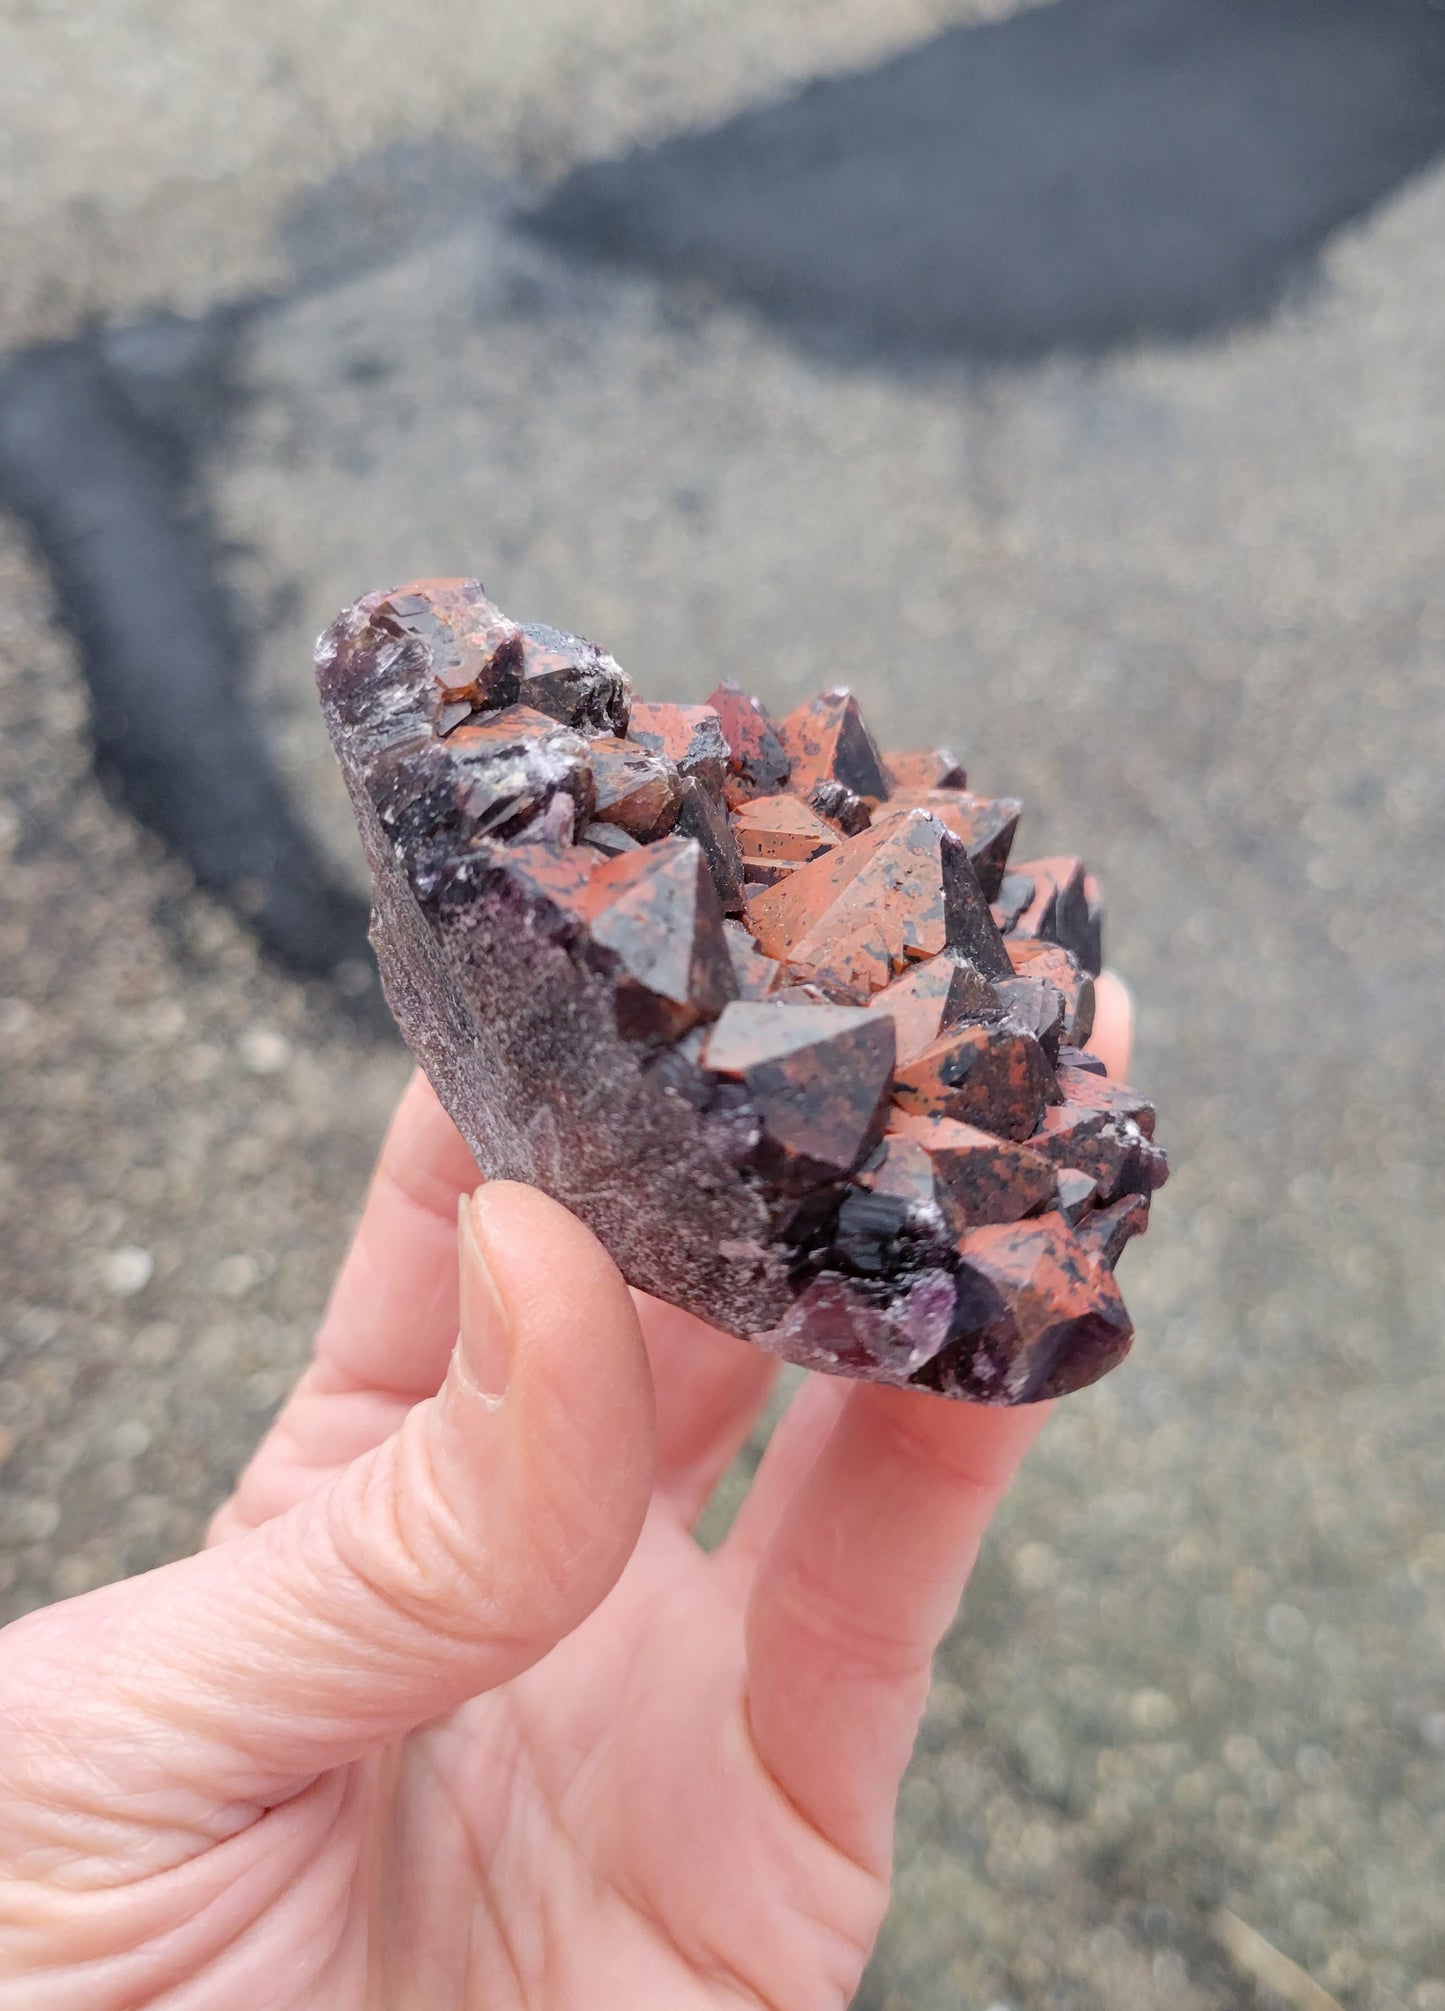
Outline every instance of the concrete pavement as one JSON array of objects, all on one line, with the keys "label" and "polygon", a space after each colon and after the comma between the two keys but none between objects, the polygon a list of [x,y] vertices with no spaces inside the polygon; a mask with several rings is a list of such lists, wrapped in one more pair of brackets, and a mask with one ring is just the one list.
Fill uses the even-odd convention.
[{"label": "concrete pavement", "polygon": [[[1062,1407],[1007,1509],[948,1647],[904,1805],[897,1901],[861,2002],[871,2011],[1231,2007],[1254,2000],[1247,1942],[1219,1938],[1224,1907],[1359,2011],[1445,2007],[1445,1462],[1439,1242],[1442,762],[1445,174],[1426,171],[1325,244],[1315,286],[1262,321],[1183,346],[1160,341],[1006,368],[822,355],[709,286],[577,260],[515,226],[532,188],[584,159],[662,138],[981,13],[960,7],[868,8],[576,8],[559,0],[465,28],[447,7],[349,14],[188,7],[163,28],[146,10],[11,12],[32,75],[57,79],[29,157],[11,132],[9,344],[73,335],[87,310],[124,329],[162,306],[197,315],[251,301],[227,371],[224,423],[176,406],[184,481],[251,660],[257,713],[296,818],[339,883],[356,871],[349,824],[309,696],[309,636],[356,591],[413,571],[480,570],[504,606],[592,633],[660,694],[693,695],[733,665],[777,703],[841,678],[896,742],[947,731],[980,783],[1030,803],[1027,850],[1082,849],[1111,894],[1110,952],[1141,998],[1138,1066],[1178,1170],[1124,1275],[1141,1340],[1122,1373]],[[0,1588],[11,1612],[184,1548],[299,1365],[403,1059],[356,1024],[325,980],[288,977],[90,777],[83,667],[39,555],[14,519],[0,537],[0,755],[10,848],[2,913],[6,1311],[0,1360]],[[119,111],[75,54],[88,44]]]}]

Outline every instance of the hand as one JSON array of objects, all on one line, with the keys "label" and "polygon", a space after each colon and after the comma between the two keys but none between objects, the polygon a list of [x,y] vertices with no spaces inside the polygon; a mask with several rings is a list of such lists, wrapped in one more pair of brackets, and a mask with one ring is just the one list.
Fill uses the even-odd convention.
[{"label": "hand", "polygon": [[[851,1998],[886,1907],[895,1796],[926,1698],[932,1652],[951,1619],[985,1527],[1043,1416],[810,1377],[788,1410],[729,1536],[708,1556],[689,1528],[765,1402],[774,1368],[763,1354],[663,1304],[632,1297],[598,1242],[556,1203],[515,1184],[484,1186],[463,1209],[458,1307],[457,1206],[478,1176],[457,1134],[419,1077],[404,1096],[308,1370],[198,1556],[30,1615],[0,1635],[0,2004],[7,2011],[260,2011],[414,2007],[421,2011],[692,2011],[692,2007],[835,2011]],[[1128,1050],[1128,998],[1105,979],[1096,1047],[1115,1069]]]}]

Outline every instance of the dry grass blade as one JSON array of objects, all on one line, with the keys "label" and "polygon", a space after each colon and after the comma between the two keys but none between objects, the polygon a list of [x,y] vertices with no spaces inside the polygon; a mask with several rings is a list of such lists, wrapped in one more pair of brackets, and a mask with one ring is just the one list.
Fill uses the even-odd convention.
[{"label": "dry grass blade", "polygon": [[1213,1927],[1216,1937],[1237,1968],[1246,1976],[1275,1995],[1294,2011],[1342,2011],[1338,2001],[1317,1984],[1303,1969],[1273,1946],[1265,1937],[1232,1912],[1221,1908],[1214,1916]]}]

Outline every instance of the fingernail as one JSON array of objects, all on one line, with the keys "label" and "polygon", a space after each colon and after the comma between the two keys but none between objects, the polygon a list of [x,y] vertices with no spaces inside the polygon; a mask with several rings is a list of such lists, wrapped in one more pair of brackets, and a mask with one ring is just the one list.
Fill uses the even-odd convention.
[{"label": "fingernail", "polygon": [[459,1201],[458,1220],[460,1303],[458,1367],[475,1390],[493,1404],[500,1403],[509,1383],[512,1348],[511,1322],[486,1258],[474,1207],[476,1196],[462,1196]]}]

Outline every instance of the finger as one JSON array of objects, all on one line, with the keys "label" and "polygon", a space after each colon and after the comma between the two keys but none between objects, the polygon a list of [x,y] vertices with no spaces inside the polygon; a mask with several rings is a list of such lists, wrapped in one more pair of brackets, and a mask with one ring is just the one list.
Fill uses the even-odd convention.
[{"label": "finger", "polygon": [[1088,1046],[1103,1062],[1110,1078],[1121,1079],[1127,1075],[1132,1048],[1134,1016],[1133,996],[1117,974],[1106,970],[1094,980],[1095,998],[1095,1019]]},{"label": "finger", "polygon": [[197,1784],[202,1805],[244,1798],[269,1803],[325,1769],[356,1759],[537,1661],[599,1602],[622,1569],[642,1522],[651,1488],[652,1418],[650,1380],[631,1297],[613,1263],[589,1232],[552,1200],[506,1182],[482,1188],[471,1205],[476,1233],[463,1254],[462,1335],[439,1395],[415,1407],[392,1437],[283,1516],[180,1564],[32,1616],[13,1629],[0,1686],[0,1715],[9,1727],[0,1778],[15,1765],[45,1768],[50,1748],[115,1780],[122,1807],[179,1778]]},{"label": "finger", "polygon": [[317,1364],[335,1386],[391,1394],[407,1405],[439,1388],[457,1335],[458,1299],[456,1248],[458,1201],[478,1187],[480,1177],[473,1158],[424,1075],[414,1072],[384,1141],[359,1224],[322,1321],[316,1345]]},{"label": "finger", "polygon": [[809,1375],[794,1395],[772,1435],[747,1494],[739,1508],[726,1537],[715,1552],[716,1568],[749,1579],[783,1512],[822,1453],[854,1386],[837,1376]]},{"label": "finger", "polygon": [[714,1328],[680,1308],[638,1293],[636,1299],[653,1377],[657,1410],[656,1488],[679,1520],[689,1526],[703,1510],[717,1483],[764,1410],[778,1372],[779,1362],[751,1344]]},{"label": "finger", "polygon": [[881,1873],[888,1864],[894,1800],[927,1696],[932,1654],[951,1621],[985,1529],[1040,1423],[1043,1408],[989,1409],[908,1391],[863,1386],[851,1393],[816,1462],[781,1515],[757,1567],[747,1614],[747,1710],[756,1755],[782,1791],[841,1851]]}]

